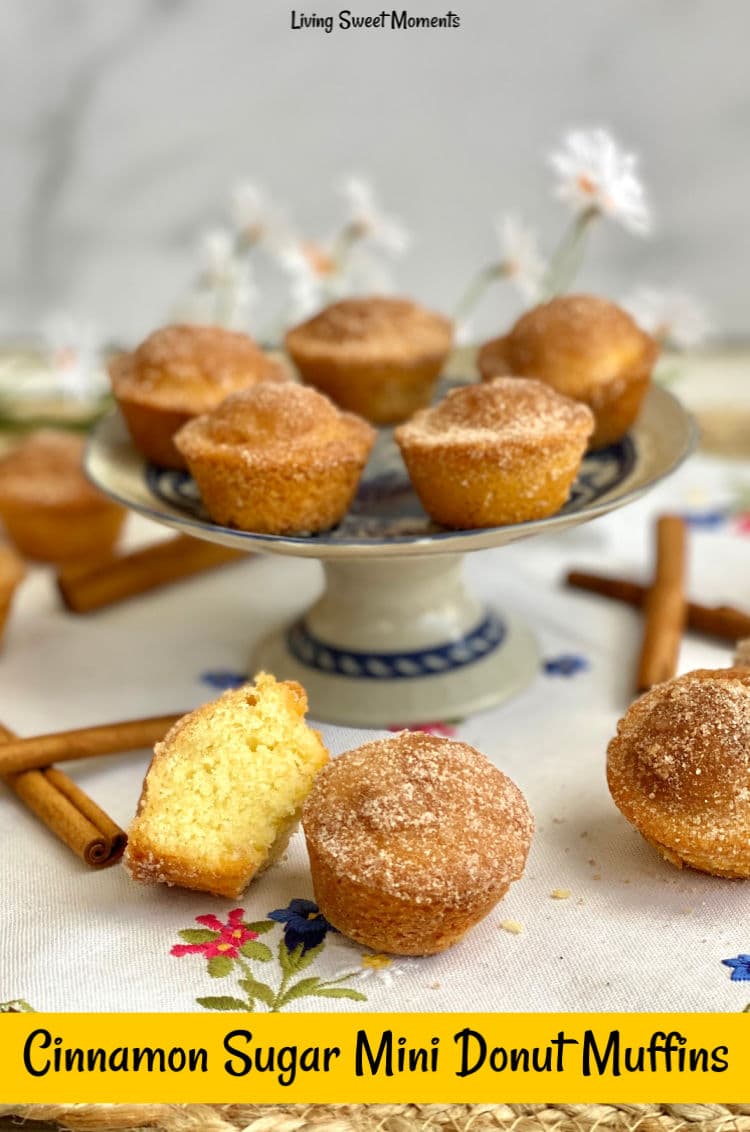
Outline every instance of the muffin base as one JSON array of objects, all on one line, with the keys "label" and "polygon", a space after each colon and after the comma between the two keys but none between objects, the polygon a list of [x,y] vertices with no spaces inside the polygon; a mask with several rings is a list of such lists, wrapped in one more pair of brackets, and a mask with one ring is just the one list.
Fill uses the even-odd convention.
[{"label": "muffin base", "polygon": [[468,529],[500,526],[545,518],[558,512],[566,502],[580,467],[583,451],[582,444],[566,443],[552,448],[505,445],[500,449],[487,452],[434,444],[424,446],[414,443],[401,449],[412,484],[424,508],[435,522],[452,529]]},{"label": "muffin base", "polygon": [[361,362],[349,360],[343,362],[303,358],[298,354],[292,356],[304,383],[312,385],[327,395],[341,408],[359,415],[376,424],[386,425],[401,422],[418,410],[427,406],[447,355],[442,353],[415,363]]},{"label": "muffin base", "polygon": [[161,466],[182,470],[188,468],[185,459],[174,444],[173,438],[177,431],[195,415],[187,412],[166,409],[156,406],[149,406],[125,397],[115,395],[118,404],[134,446],[150,461]]},{"label": "muffin base", "polygon": [[305,464],[300,460],[259,467],[225,456],[210,454],[190,459],[190,471],[200,491],[203,502],[212,520],[220,525],[250,532],[283,535],[327,530],[337,524],[346,514],[356,491],[367,458]]},{"label": "muffin base", "polygon": [[37,506],[14,506],[4,503],[0,511],[7,536],[22,556],[36,561],[57,563],[78,560],[101,560],[110,554],[119,535],[127,514],[124,508],[103,498],[95,507]]},{"label": "muffin base", "polygon": [[421,902],[417,893],[409,900],[373,890],[330,868],[309,839],[307,844],[316,902],[325,918],[345,936],[376,951],[399,955],[423,956],[441,952],[456,943],[488,914],[507,891],[509,883],[479,894],[471,894],[462,905],[449,905],[438,902]]}]

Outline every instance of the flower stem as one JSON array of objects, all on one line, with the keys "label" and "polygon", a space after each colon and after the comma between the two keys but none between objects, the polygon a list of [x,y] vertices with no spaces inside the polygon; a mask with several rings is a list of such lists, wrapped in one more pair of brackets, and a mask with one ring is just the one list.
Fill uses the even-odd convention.
[{"label": "flower stem", "polygon": [[545,301],[567,290],[575,278],[582,262],[586,236],[589,225],[593,219],[599,215],[599,209],[595,206],[590,206],[579,213],[566,230],[551,259],[543,280],[541,291],[541,300]]},{"label": "flower stem", "polygon": [[479,271],[474,277],[455,308],[454,315],[454,322],[458,323],[466,319],[476,306],[491,283],[507,274],[507,270],[504,262],[491,264]]}]

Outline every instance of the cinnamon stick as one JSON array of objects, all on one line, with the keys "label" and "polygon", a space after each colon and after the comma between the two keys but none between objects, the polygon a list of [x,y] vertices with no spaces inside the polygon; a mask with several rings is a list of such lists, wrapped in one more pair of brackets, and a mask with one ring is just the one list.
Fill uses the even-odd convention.
[{"label": "cinnamon stick", "polygon": [[687,530],[685,521],[677,516],[663,516],[658,519],[656,527],[656,562],[654,580],[643,601],[644,631],[638,667],[636,687],[639,692],[646,691],[654,685],[669,679],[676,674],[681,639],[686,620],[685,582]]},{"label": "cinnamon stick", "polygon": [[65,604],[71,612],[87,613],[202,572],[225,565],[247,556],[245,552],[183,535],[179,535],[154,545],[127,554],[112,556],[96,563],[76,563],[59,569],[57,577],[58,588]]},{"label": "cinnamon stick", "polygon": [[[32,770],[4,777],[5,783],[45,825],[53,833],[76,853],[89,866],[99,868],[114,864],[122,857],[127,841],[125,832],[79,787],[61,771],[51,767],[44,770]],[[14,734],[0,724],[0,742],[16,740]]]},{"label": "cinnamon stick", "polygon": [[45,768],[56,762],[65,761],[150,747],[163,738],[168,730],[181,716],[176,714],[114,723],[44,735],[23,739],[13,738],[0,747],[0,777],[15,775],[27,770]]},{"label": "cinnamon stick", "polygon": [[[743,637],[750,637],[750,614],[730,605],[708,606],[694,602],[687,602],[687,626],[692,630],[727,640],[735,641]],[[568,585],[637,607],[643,604],[648,587],[619,577],[610,577],[582,571],[570,571],[565,578]]]}]

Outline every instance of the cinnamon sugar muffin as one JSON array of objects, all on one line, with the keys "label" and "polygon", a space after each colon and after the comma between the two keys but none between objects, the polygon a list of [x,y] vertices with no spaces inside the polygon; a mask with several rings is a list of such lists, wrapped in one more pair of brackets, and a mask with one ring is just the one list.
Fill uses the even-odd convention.
[{"label": "cinnamon sugar muffin", "polygon": [[617,736],[608,744],[607,779],[613,799],[625,817],[671,863],[723,877],[750,877],[750,670],[742,667],[716,670],[697,670],[658,685],[635,702],[618,725]]},{"label": "cinnamon sugar muffin", "polygon": [[385,424],[401,421],[428,403],[438,376],[450,351],[452,343],[452,325],[447,318],[404,299],[383,297],[345,299],[331,305],[315,316],[287,333],[286,347],[303,380],[323,391],[343,408],[361,415],[374,423]]},{"label": "cinnamon sugar muffin", "polygon": [[0,642],[1,640],[10,611],[15,590],[23,578],[25,572],[23,562],[9,546],[0,545]]},{"label": "cinnamon sugar muffin", "polygon": [[211,518],[218,524],[259,533],[282,534],[325,530],[338,523],[348,509],[376,437],[375,430],[363,419],[341,411],[326,397],[312,389],[290,383],[278,385],[264,383],[229,397],[214,412],[186,424],[175,437],[176,446],[185,458]]},{"label": "cinnamon sugar muffin", "polygon": [[303,688],[294,681],[278,682],[271,676],[260,672],[253,684],[228,692],[181,718],[155,748],[153,760],[146,775],[136,817],[131,825],[124,863],[133,878],[148,884],[165,883],[233,898],[240,896],[252,878],[280,856],[298,822],[302,805],[315,776],[329,758],[319,733],[305,723],[307,700]]},{"label": "cinnamon sugar muffin", "polygon": [[184,460],[173,444],[174,433],[187,421],[214,408],[230,394],[263,381],[283,381],[288,378],[280,364],[267,357],[247,335],[215,326],[173,325],[154,331],[134,352],[117,355],[111,362],[109,368],[113,391],[135,445],[150,461],[169,467],[184,468]]},{"label": "cinnamon sugar muffin", "polygon": [[577,294],[560,296],[525,312],[506,336],[487,342],[479,352],[477,362],[483,381],[502,375],[518,375],[536,378],[548,383],[559,392],[588,404],[594,413],[596,425],[591,441],[591,448],[604,447],[622,438],[635,421],[650,381],[651,373],[658,354],[658,343],[638,326],[628,313],[608,300],[596,296]]},{"label": "cinnamon sugar muffin", "polygon": [[533,831],[533,820],[521,791],[481,753],[464,743],[416,732],[402,732],[397,736],[368,743],[333,760],[320,772],[304,805],[302,819],[310,860],[315,898],[325,918],[347,936],[378,951],[408,955],[429,955],[453,945],[488,913],[523,872]]},{"label": "cinnamon sugar muffin", "polygon": [[23,556],[42,561],[63,562],[75,559],[104,558],[112,549],[125,519],[126,511],[98,491],[86,478],[82,465],[85,443],[82,437],[69,432],[46,429],[30,434],[22,443],[0,459],[0,513],[8,536]]},{"label": "cinnamon sugar muffin", "polygon": [[447,527],[462,529],[496,526],[542,518],[557,512],[566,502],[593,428],[593,413],[585,406],[561,395],[542,382],[519,378],[497,378],[491,382],[455,388],[435,407],[421,411],[394,432],[415,489],[425,509],[435,521]]}]

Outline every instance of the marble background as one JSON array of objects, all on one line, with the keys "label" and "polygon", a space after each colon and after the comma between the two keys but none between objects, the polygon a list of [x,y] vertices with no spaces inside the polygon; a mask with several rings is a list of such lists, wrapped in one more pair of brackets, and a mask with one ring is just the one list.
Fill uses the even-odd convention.
[{"label": "marble background", "polygon": [[[64,309],[94,319],[110,334],[127,340],[164,319],[194,272],[196,233],[220,218],[230,187],[244,177],[256,178],[289,204],[310,233],[326,232],[337,218],[331,183],[352,169],[371,175],[391,210],[401,215],[414,233],[413,248],[397,269],[400,289],[450,311],[472,271],[493,253],[492,214],[518,207],[538,225],[545,244],[554,242],[565,220],[564,207],[552,200],[545,156],[568,125],[608,125],[627,146],[639,152],[658,223],[652,239],[642,241],[609,224],[596,232],[580,283],[619,297],[641,283],[689,288],[709,305],[717,330],[740,335],[748,334],[750,155],[750,80],[747,66],[750,8],[746,0],[455,0],[461,29],[426,32],[292,32],[287,0],[4,0],[1,7],[3,177],[0,181],[0,327],[5,335],[32,331],[50,311]],[[492,330],[513,314],[519,303],[510,292],[498,292],[482,313],[482,326]],[[436,14],[441,5],[410,0],[412,14]],[[339,9],[323,0],[296,8],[323,14]],[[379,11],[378,3],[347,0],[354,12]]]}]

